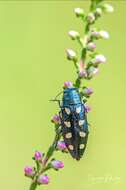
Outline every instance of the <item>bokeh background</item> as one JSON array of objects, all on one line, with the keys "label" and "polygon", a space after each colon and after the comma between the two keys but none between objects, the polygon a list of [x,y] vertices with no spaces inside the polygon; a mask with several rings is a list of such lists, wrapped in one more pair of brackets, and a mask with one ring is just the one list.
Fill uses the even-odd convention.
[{"label": "bokeh background", "polygon": [[[49,1],[0,1],[0,148],[1,152],[0,169],[0,188],[6,190],[29,190],[30,180],[23,177],[23,169],[25,165],[32,165],[33,163],[31,158],[35,150],[39,150],[46,151],[53,139],[54,134],[54,130],[53,126],[50,122],[50,118],[58,111],[58,104],[48,101],[61,91],[64,80],[75,80],[75,71],[72,62],[66,61],[65,52],[65,48],[74,48],[75,50],[79,47],[75,42],[71,41],[67,35],[68,30],[72,29],[77,30],[82,34],[83,28],[81,21],[74,16],[73,9],[76,7],[83,7],[87,12],[90,1],[57,1]],[[126,172],[125,168],[126,154],[125,150],[126,142],[126,114],[125,109],[126,99],[126,66],[125,62],[126,48],[126,27],[125,23],[126,13],[126,1],[110,0],[111,4],[116,8],[114,14],[106,14],[98,21],[97,26],[109,31],[111,37],[109,41],[98,41],[98,51],[106,55],[108,60],[107,64],[100,67],[100,74],[87,84],[94,89],[94,94],[89,102],[92,107],[92,112],[87,116],[91,124],[88,145],[85,156],[81,161],[77,162],[68,155],[57,153],[56,158],[64,161],[65,167],[61,172],[49,171],[51,182],[48,186],[41,186],[37,189],[54,190],[58,189],[63,190],[69,189],[76,190],[117,190],[126,188]]]}]

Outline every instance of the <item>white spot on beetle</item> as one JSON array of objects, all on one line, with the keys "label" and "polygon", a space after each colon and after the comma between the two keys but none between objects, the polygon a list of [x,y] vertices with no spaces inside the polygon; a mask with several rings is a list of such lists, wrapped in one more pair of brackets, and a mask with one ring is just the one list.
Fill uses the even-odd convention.
[{"label": "white spot on beetle", "polygon": [[71,112],[69,108],[65,108],[65,112],[69,115]]},{"label": "white spot on beetle", "polygon": [[68,133],[64,136],[68,139],[72,137],[72,133]]},{"label": "white spot on beetle", "polygon": [[74,149],[73,145],[69,145],[68,147],[71,151],[72,150]]},{"label": "white spot on beetle", "polygon": [[67,128],[71,127],[71,123],[66,121],[64,123],[66,127],[69,127]]},{"label": "white spot on beetle", "polygon": [[81,107],[77,107],[76,109],[76,113],[78,113],[78,115],[81,111]]},{"label": "white spot on beetle", "polygon": [[86,133],[81,131],[82,132],[79,132],[80,137],[85,137],[86,135]]},{"label": "white spot on beetle", "polygon": [[79,148],[82,149],[86,146],[84,144],[80,144]]},{"label": "white spot on beetle", "polygon": [[85,120],[79,120],[79,126],[82,126],[84,124]]}]

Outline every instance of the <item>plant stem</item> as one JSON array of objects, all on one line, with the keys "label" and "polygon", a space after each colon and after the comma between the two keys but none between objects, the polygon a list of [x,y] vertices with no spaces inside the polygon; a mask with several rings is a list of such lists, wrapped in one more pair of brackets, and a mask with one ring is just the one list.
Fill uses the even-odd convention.
[{"label": "plant stem", "polygon": [[33,179],[31,184],[29,190],[36,190],[37,186],[38,186],[37,179],[45,170],[48,162],[51,157],[56,149],[57,145],[57,142],[60,140],[61,136],[61,130],[59,125],[56,130],[56,132],[54,140],[52,144],[48,149],[47,153],[44,159],[42,164],[42,168],[38,171],[37,172],[34,177],[34,179]]},{"label": "plant stem", "polygon": [[35,182],[33,183],[32,183],[29,189],[30,190],[35,190],[37,187],[37,183]]},{"label": "plant stem", "polygon": [[[86,23],[84,33],[84,42],[83,47],[81,51],[81,56],[80,60],[85,64],[86,56],[87,58],[87,51],[86,46],[88,42],[88,33],[90,32],[90,28],[91,24],[87,22],[89,21],[85,20]],[[75,82],[75,86],[78,88],[82,87],[81,86],[81,78],[78,76]],[[91,0],[90,11],[93,11],[94,7],[95,8],[97,4],[95,0]],[[98,0],[101,1],[103,0]]]}]

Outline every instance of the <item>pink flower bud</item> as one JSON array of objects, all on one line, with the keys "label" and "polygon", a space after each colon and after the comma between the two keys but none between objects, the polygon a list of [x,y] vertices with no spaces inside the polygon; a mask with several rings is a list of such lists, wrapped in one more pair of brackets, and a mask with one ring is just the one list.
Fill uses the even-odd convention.
[{"label": "pink flower bud", "polygon": [[101,30],[100,32],[99,30],[99,34],[101,38],[105,39],[109,39],[109,33],[106,31]]},{"label": "pink flower bud", "polygon": [[84,88],[83,92],[84,94],[89,96],[89,94],[90,96],[93,92],[92,88]]},{"label": "pink flower bud", "polygon": [[91,51],[95,50],[96,48],[96,44],[92,42],[91,42],[87,44],[87,49]]},{"label": "pink flower bud", "polygon": [[55,114],[52,119],[51,121],[55,124],[57,125],[60,124],[60,116],[57,114]]},{"label": "pink flower bud", "polygon": [[72,88],[73,86],[72,82],[70,81],[65,81],[64,84],[64,88]]},{"label": "pink flower bud", "polygon": [[38,151],[36,151],[34,155],[35,160],[41,160],[43,156],[43,153],[42,153]]},{"label": "pink flower bud", "polygon": [[109,4],[104,4],[103,7],[104,11],[108,13],[112,13],[114,10],[113,6]]},{"label": "pink flower bud", "polygon": [[98,31],[93,31],[95,30],[91,31],[91,36],[97,38],[97,39],[100,38],[100,35]]},{"label": "pink flower bud", "polygon": [[91,111],[91,107],[87,105],[85,105],[86,114],[87,113],[89,113]]},{"label": "pink flower bud", "polygon": [[96,55],[94,59],[91,60],[91,62],[95,65],[102,63],[105,63],[106,61],[106,57],[104,55],[98,54],[100,55]]},{"label": "pink flower bud", "polygon": [[64,166],[63,162],[62,162],[58,160],[55,160],[51,162],[53,168],[56,169],[60,169],[64,167]]},{"label": "pink flower bud", "polygon": [[24,169],[24,172],[26,176],[33,176],[35,172],[33,168],[34,167],[28,166],[27,165]]},{"label": "pink flower bud", "polygon": [[100,8],[96,8],[96,11],[95,12],[97,16],[101,16],[102,14],[102,9]]},{"label": "pink flower bud", "polygon": [[83,78],[87,77],[87,73],[86,70],[81,70],[79,73],[79,77],[82,78]]},{"label": "pink flower bud", "polygon": [[84,10],[81,8],[75,8],[74,11],[77,17],[83,17],[84,15]]},{"label": "pink flower bud", "polygon": [[69,60],[76,60],[77,58],[76,52],[75,51],[71,49],[67,49],[66,51],[67,57]]},{"label": "pink flower bud", "polygon": [[93,13],[89,13],[87,17],[87,21],[91,24],[95,21],[95,15]]},{"label": "pink flower bud", "polygon": [[78,38],[79,37],[79,33],[76,31],[71,30],[71,31],[68,32],[68,34],[71,38],[72,39],[74,40]]},{"label": "pink flower bud", "polygon": [[39,179],[37,180],[39,184],[48,184],[49,182],[49,177],[45,175],[41,175],[37,178]]},{"label": "pink flower bud", "polygon": [[99,70],[99,69],[92,66],[88,69],[87,73],[88,71],[88,76],[91,77],[92,77],[97,74],[98,74]]},{"label": "pink flower bud", "polygon": [[67,148],[64,141],[58,141],[57,146],[58,149],[61,150],[65,150]]},{"label": "pink flower bud", "polygon": [[96,28],[93,28],[91,31],[91,36],[97,39],[101,38],[100,37],[100,35]]}]

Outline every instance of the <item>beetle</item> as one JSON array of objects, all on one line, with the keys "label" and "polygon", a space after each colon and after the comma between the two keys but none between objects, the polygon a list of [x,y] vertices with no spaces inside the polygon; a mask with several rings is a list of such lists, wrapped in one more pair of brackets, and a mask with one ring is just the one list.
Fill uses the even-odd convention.
[{"label": "beetle", "polygon": [[63,104],[59,104],[60,106],[60,110],[59,114],[61,122],[61,129],[63,138],[68,150],[73,158],[77,160],[81,160],[80,159],[83,155],[84,154],[87,143],[89,131],[88,130],[88,125],[86,111],[84,103],[82,101],[81,97],[77,88],[73,87],[71,88],[65,88],[63,92],[62,103]]}]

